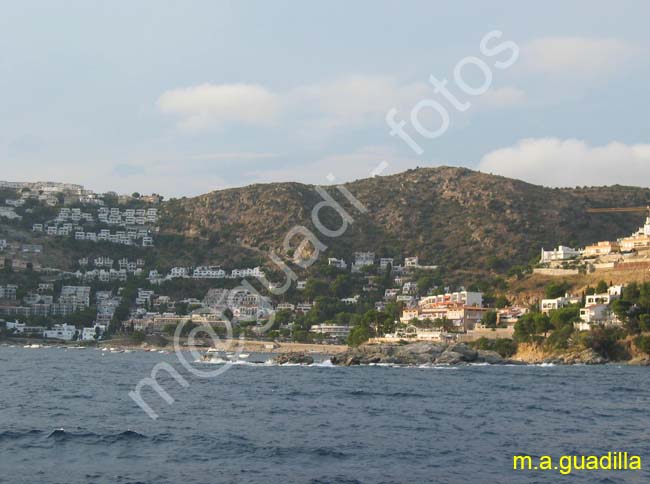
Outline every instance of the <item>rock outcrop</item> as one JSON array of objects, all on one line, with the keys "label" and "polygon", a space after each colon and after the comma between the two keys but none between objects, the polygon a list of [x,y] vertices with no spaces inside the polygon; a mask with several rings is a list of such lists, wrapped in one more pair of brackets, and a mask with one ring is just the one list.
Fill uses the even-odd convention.
[{"label": "rock outcrop", "polygon": [[331,362],[336,365],[347,366],[373,364],[424,365],[428,364],[455,365],[474,363],[503,364],[512,362],[501,357],[498,353],[491,351],[475,350],[464,343],[446,344],[438,344],[422,342],[404,345],[392,345],[388,344],[376,345],[364,345],[357,348],[353,348],[342,354],[332,357]]},{"label": "rock outcrop", "polygon": [[638,356],[629,361],[628,364],[632,366],[650,366],[650,357],[646,356]]},{"label": "rock outcrop", "polygon": [[299,364],[306,365],[313,364],[314,361],[312,357],[303,353],[285,353],[277,356],[276,363],[280,365],[285,364]]}]

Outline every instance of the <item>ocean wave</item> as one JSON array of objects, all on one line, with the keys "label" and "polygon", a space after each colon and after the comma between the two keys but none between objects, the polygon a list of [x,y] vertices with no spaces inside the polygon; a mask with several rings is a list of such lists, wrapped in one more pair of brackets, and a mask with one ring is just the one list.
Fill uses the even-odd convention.
[{"label": "ocean wave", "polygon": [[9,430],[0,432],[0,441],[6,441],[15,440],[27,437],[44,434],[44,432],[36,429],[24,431],[13,431]]},{"label": "ocean wave", "polygon": [[57,442],[65,442],[82,441],[88,443],[114,443],[148,439],[148,437],[142,434],[132,430],[127,430],[114,434],[100,434],[92,432],[70,432],[62,428],[52,431],[47,437],[47,439],[51,439]]},{"label": "ocean wave", "polygon": [[[235,360],[229,360],[218,357],[214,357],[209,360],[196,359],[192,363],[200,365],[226,365],[256,367],[296,367],[319,368],[345,368],[345,366],[332,364],[331,360],[326,360],[309,364],[301,363],[287,363],[279,364],[274,360],[270,359],[265,361]],[[456,365],[428,363],[417,365],[411,365],[392,363],[371,363],[352,365],[355,367],[369,367],[407,369],[411,368],[423,369],[446,370],[458,370],[464,367],[523,367],[527,366],[550,367],[557,366],[552,363],[544,363],[536,365],[501,364],[495,365],[484,362],[482,363],[465,363],[461,365]]]},{"label": "ocean wave", "polygon": [[335,368],[336,366],[330,361],[332,360],[324,360],[326,361],[312,363],[312,364],[306,366],[312,367],[329,368]]},{"label": "ocean wave", "polygon": [[460,368],[456,366],[442,365],[430,364],[432,363],[425,363],[427,364],[422,364],[417,366],[417,368],[422,369],[446,370],[456,370],[460,369]]},{"label": "ocean wave", "polygon": [[228,360],[218,357],[214,357],[209,360],[195,360],[194,362],[195,364],[216,365],[226,365],[226,364],[238,366],[279,366],[273,360],[259,361],[235,360]]}]

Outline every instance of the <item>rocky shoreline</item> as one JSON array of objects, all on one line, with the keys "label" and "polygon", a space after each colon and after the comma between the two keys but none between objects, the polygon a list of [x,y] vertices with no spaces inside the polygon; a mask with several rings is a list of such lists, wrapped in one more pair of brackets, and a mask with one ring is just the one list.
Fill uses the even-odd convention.
[{"label": "rocky shoreline", "polygon": [[[366,345],[355,348],[351,348],[347,351],[331,358],[333,364],[339,366],[349,366],[373,364],[391,364],[412,366],[425,365],[454,365],[477,364],[504,365],[549,364],[562,365],[572,365],[576,364],[595,365],[605,364],[610,362],[592,350],[569,351],[565,353],[528,360],[521,359],[516,356],[509,358],[505,358],[495,351],[477,350],[464,343],[440,344],[422,342],[403,345],[394,344]],[[632,360],[629,364],[643,365],[650,366],[650,359],[639,359],[639,361]],[[629,362],[618,362],[626,364]]]},{"label": "rocky shoreline", "polygon": [[336,365],[345,366],[372,364],[423,365],[427,364],[446,365],[456,365],[474,363],[484,363],[497,365],[502,364],[524,364],[524,363],[504,358],[494,351],[476,350],[465,344],[437,344],[424,342],[405,345],[393,345],[389,344],[375,345],[365,345],[350,349],[346,352],[332,357],[331,362]]}]

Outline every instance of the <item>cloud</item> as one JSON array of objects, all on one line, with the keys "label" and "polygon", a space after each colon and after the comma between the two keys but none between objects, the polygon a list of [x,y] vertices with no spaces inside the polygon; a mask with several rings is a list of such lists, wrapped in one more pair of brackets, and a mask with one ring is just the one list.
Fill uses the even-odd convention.
[{"label": "cloud", "polygon": [[175,89],[164,92],[157,100],[157,106],[163,113],[173,115],[179,118],[178,124],[182,129],[190,131],[199,131],[211,128],[220,128],[227,124],[245,124],[249,125],[268,124],[276,120],[280,111],[280,102],[277,95],[261,86],[252,84],[204,84],[196,86]]},{"label": "cloud", "polygon": [[252,170],[246,174],[252,181],[261,182],[279,182],[294,181],[322,185],[336,184],[373,176],[373,174],[386,175],[400,172],[423,163],[415,159],[400,157],[392,147],[377,145],[375,146],[367,146],[351,152],[332,155],[298,165],[268,169]]},{"label": "cloud", "polygon": [[622,40],[610,38],[564,37],[547,37],[534,40],[523,46],[522,59],[529,70],[546,74],[557,75],[577,75],[582,77],[608,74],[625,65],[640,50],[635,46]]},{"label": "cloud", "polygon": [[[323,82],[300,85],[285,91],[274,91],[262,86],[250,84],[205,84],[166,91],[158,98],[157,105],[161,112],[176,117],[180,128],[186,131],[195,132],[221,128],[233,124],[261,125],[266,127],[290,129],[292,134],[303,138],[320,139],[337,132],[371,126],[384,127],[386,114],[392,107],[403,113],[408,113],[421,100],[434,98],[444,102],[431,85],[424,81],[406,82],[387,76],[351,75]],[[479,109],[486,110],[500,109],[522,104],[526,97],[523,91],[512,87],[491,89],[483,95],[470,101]],[[427,111],[424,115],[435,119],[435,114]]]},{"label": "cloud", "polygon": [[326,82],[297,87],[289,93],[288,98],[291,105],[295,108],[306,111],[318,119],[321,127],[338,128],[361,125],[374,122],[383,123],[386,112],[392,108],[410,108],[421,99],[433,95],[433,88],[422,82],[400,83],[394,78],[383,76],[370,76],[354,75]]},{"label": "cloud", "polygon": [[629,145],[618,142],[612,142],[606,145],[593,147],[583,141],[575,139],[541,138],[531,138],[519,141],[515,146],[499,149],[486,154],[480,161],[479,167],[481,171],[494,173],[542,185],[559,187],[574,186],[592,186],[617,184],[637,186],[641,185],[648,186],[650,178],[650,144],[637,144]]},{"label": "cloud", "polygon": [[495,88],[489,90],[475,100],[478,109],[485,110],[490,110],[508,108],[523,105],[526,100],[526,95],[524,91],[520,89],[511,87],[506,87],[502,88]]}]

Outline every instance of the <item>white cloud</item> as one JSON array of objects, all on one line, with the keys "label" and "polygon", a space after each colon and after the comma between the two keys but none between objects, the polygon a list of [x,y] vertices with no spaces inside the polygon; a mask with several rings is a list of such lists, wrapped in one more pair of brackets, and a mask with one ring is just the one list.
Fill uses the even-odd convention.
[{"label": "white cloud", "polygon": [[271,123],[276,120],[280,110],[280,102],[277,96],[262,86],[251,84],[204,84],[196,86],[175,89],[164,92],[157,101],[158,108],[164,113],[179,116],[179,127],[192,131],[198,131],[210,128],[218,128],[226,124],[247,124],[251,125]]},{"label": "white cloud", "polygon": [[577,75],[581,77],[607,74],[625,65],[638,51],[637,47],[627,42],[618,39],[608,38],[568,37],[547,37],[533,40],[523,47],[522,59],[525,63],[526,67],[532,71],[555,75]]},{"label": "white cloud", "polygon": [[[249,84],[206,84],[167,91],[159,97],[157,104],[160,111],[177,117],[179,127],[190,132],[221,128],[228,124],[243,124],[290,127],[293,134],[306,138],[322,138],[338,131],[372,125],[384,127],[386,113],[393,107],[406,115],[420,100],[433,98],[445,102],[440,94],[436,94],[433,86],[424,81],[402,82],[387,76],[352,75],[333,80],[297,86],[284,92],[274,92],[262,86]],[[470,101],[477,106],[471,109],[491,110],[523,104],[526,96],[523,91],[510,87],[491,89],[483,95]]]},{"label": "white cloud", "polygon": [[394,107],[409,109],[421,99],[433,95],[433,88],[421,82],[407,83],[400,84],[396,79],[380,76],[366,76],[356,75],[321,83],[298,87],[289,93],[290,104],[295,108],[308,111],[319,119],[319,123],[324,127],[337,128],[364,124],[370,122],[383,122],[386,112]]},{"label": "white cloud", "polygon": [[494,173],[548,186],[590,186],[620,184],[638,186],[650,186],[650,144],[637,144],[629,145],[618,142],[612,142],[606,145],[593,147],[578,139],[538,138],[520,140],[515,146],[499,149],[486,154],[480,161],[479,167],[481,171]]}]

